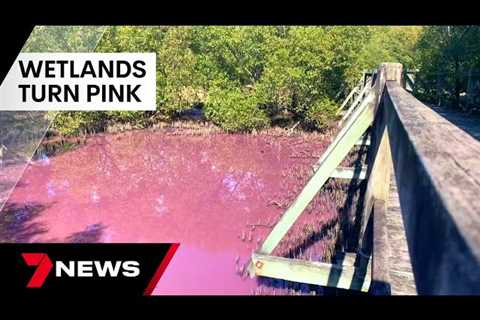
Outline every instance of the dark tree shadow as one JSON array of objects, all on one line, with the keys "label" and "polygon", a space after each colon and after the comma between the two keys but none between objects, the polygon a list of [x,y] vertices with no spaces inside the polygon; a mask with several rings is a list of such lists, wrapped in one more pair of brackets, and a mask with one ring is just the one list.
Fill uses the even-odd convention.
[{"label": "dark tree shadow", "polygon": [[0,193],[5,192],[10,192],[14,187],[17,188],[24,187],[25,185],[25,183],[20,180],[16,184],[15,181],[8,180],[6,181],[0,181]]},{"label": "dark tree shadow", "polygon": [[333,219],[325,224],[323,224],[320,230],[312,233],[299,245],[289,250],[289,251],[281,255],[287,258],[295,258],[301,255],[301,253],[306,251],[310,247],[316,243],[320,241],[326,236],[327,236],[332,229],[334,229],[338,222],[337,219]]},{"label": "dark tree shadow", "polygon": [[64,242],[71,243],[95,243],[100,242],[103,231],[107,228],[107,227],[100,223],[95,223],[97,224],[93,224],[89,225],[82,231],[74,233],[66,238]]},{"label": "dark tree shadow", "polygon": [[[362,220],[364,195],[366,190],[367,180],[351,179],[348,184],[346,191],[346,199],[340,211],[339,217],[340,229],[340,234],[335,245],[335,250],[343,252],[356,252],[358,248],[359,238]],[[357,156],[353,164],[354,171],[354,175],[359,175],[363,166],[362,156],[367,150],[366,146],[360,146],[357,150],[351,152],[356,152]]]},{"label": "dark tree shadow", "polygon": [[178,120],[197,121],[205,121],[206,119],[203,108],[202,104],[198,104],[188,109],[177,112],[174,116],[174,120]]},{"label": "dark tree shadow", "polygon": [[[294,290],[296,294],[301,294],[308,295],[313,294],[327,296],[350,296],[365,295],[366,293],[354,290],[349,290],[331,287],[327,287],[316,285],[296,282],[279,279],[275,279],[267,277],[257,277],[257,285],[279,290],[285,290],[289,291]],[[288,251],[286,254],[281,255],[288,258],[296,258],[302,252],[308,249],[308,248],[328,235],[331,230],[334,229],[339,222],[336,218],[323,225],[319,231],[313,233],[298,246]],[[336,262],[341,264],[341,260]]]},{"label": "dark tree shadow", "polygon": [[9,191],[15,186],[15,182],[13,181],[0,181],[0,193]]},{"label": "dark tree shadow", "polygon": [[366,181],[351,181],[347,190],[347,197],[340,213],[340,226],[341,234],[335,246],[336,250],[348,252],[356,252],[358,248],[358,244],[362,218],[363,208],[363,198],[366,188]]},{"label": "dark tree shadow", "polygon": [[[340,209],[339,218],[331,221],[323,225],[319,231],[313,233],[298,246],[281,255],[288,258],[293,258],[298,257],[301,252],[303,252],[315,243],[322,240],[333,229],[339,224],[340,226],[340,233],[334,245],[335,251],[346,252],[354,252],[357,250],[360,230],[363,205],[363,198],[366,188],[366,182],[358,179],[351,179],[346,188],[346,197],[345,201]],[[304,294],[310,294],[334,296],[351,296],[364,295],[368,294],[360,291],[314,285],[264,277],[257,277],[257,284],[274,289],[285,290],[293,290],[297,293]],[[363,166],[362,155],[366,150],[365,146],[361,146],[354,152],[358,153],[353,165],[356,176],[359,174]],[[335,264],[342,264],[342,259],[334,256]],[[327,183],[325,188],[336,188],[339,186],[332,186]]]},{"label": "dark tree shadow", "polygon": [[37,203],[24,203],[20,204],[14,203],[7,203],[0,213],[0,243],[19,242],[31,242],[32,238],[37,235],[46,233],[48,229],[44,224],[31,221],[39,216],[43,210],[47,209],[49,206]]}]

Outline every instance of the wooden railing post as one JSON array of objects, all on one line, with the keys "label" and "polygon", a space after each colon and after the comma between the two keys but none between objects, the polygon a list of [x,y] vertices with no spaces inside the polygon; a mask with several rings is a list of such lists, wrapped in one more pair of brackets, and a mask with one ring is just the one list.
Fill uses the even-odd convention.
[{"label": "wooden railing post", "polygon": [[375,114],[375,118],[371,132],[371,146],[368,159],[368,171],[367,175],[369,179],[365,193],[363,210],[359,238],[359,250],[371,251],[367,243],[364,243],[365,234],[375,200],[380,200],[385,204],[388,198],[388,191],[390,183],[390,178],[392,170],[392,163],[388,133],[386,126],[385,112],[383,111],[382,97],[385,85],[387,81],[393,81],[401,83],[402,79],[402,65],[399,63],[382,63],[379,68],[374,88],[376,97]]},{"label": "wooden railing post", "polygon": [[395,81],[401,84],[402,82],[403,71],[403,67],[402,64],[398,63],[384,63],[383,66],[385,66],[385,71],[386,81]]}]

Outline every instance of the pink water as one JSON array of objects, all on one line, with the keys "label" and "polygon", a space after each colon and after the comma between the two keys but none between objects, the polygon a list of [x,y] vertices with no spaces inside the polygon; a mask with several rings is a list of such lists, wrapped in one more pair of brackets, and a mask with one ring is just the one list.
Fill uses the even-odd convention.
[{"label": "pink water", "polygon": [[[311,171],[311,166],[328,143],[317,136],[277,137],[266,135],[239,135],[213,134],[206,136],[169,135],[165,132],[134,131],[115,135],[100,135],[90,139],[87,144],[75,150],[50,158],[45,157],[29,165],[1,214],[0,241],[17,242],[180,242],[180,247],[153,294],[236,294],[269,293],[268,283],[240,276],[250,256],[303,186]],[[276,253],[285,255],[311,234],[337,218],[337,208],[330,195],[320,194],[279,247]],[[317,241],[304,250],[297,253],[312,260],[321,260],[333,238],[331,234],[322,241]]]}]

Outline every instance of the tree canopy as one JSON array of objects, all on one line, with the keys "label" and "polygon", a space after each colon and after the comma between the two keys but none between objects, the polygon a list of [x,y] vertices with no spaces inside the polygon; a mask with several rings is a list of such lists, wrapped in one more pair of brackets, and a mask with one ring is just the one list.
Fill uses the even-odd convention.
[{"label": "tree canopy", "polygon": [[[460,96],[465,80],[460,75],[478,67],[480,62],[480,28],[475,26],[434,26],[428,27],[410,26],[128,26],[107,27],[95,49],[99,52],[155,52],[157,56],[157,112],[97,112],[93,113],[65,112],[56,117],[55,128],[63,134],[73,134],[86,129],[99,129],[111,122],[127,122],[142,125],[148,119],[171,120],[192,107],[202,107],[207,120],[230,132],[251,130],[276,125],[287,125],[299,122],[304,128],[322,130],[329,127],[335,119],[335,110],[359,79],[364,71],[374,69],[382,62],[401,62],[407,70],[416,70],[418,83],[416,93],[420,98],[428,100],[438,96],[438,85],[434,84],[439,74],[444,73],[443,81],[451,85],[445,94],[451,101],[460,103]],[[40,44],[33,34],[29,44],[41,48],[50,47],[53,52],[58,45],[58,34],[52,30],[49,42],[43,37]],[[99,30],[86,30],[69,33],[73,44],[97,37]]]},{"label": "tree canopy", "polygon": [[466,101],[461,98],[465,95],[470,77],[473,73],[477,73],[477,80],[480,66],[480,26],[433,26],[425,29],[416,46],[416,58],[418,70],[417,83],[417,94],[421,99],[435,103],[465,109],[474,107],[479,108]]}]

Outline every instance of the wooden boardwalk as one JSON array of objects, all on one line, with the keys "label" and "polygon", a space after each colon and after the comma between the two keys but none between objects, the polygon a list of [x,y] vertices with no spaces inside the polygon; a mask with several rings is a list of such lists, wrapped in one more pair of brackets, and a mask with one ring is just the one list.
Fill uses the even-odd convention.
[{"label": "wooden boardwalk", "polygon": [[480,173],[480,142],[475,137],[475,125],[468,120],[469,116],[445,110],[440,113],[420,102],[407,92],[397,83],[388,81],[383,101],[390,140],[393,163],[404,227],[418,294],[425,295],[452,294],[480,294],[480,184],[478,180]]},{"label": "wooden boardwalk", "polygon": [[[386,295],[479,294],[480,289],[480,183],[477,179],[480,175],[480,124],[458,113],[428,107],[416,99],[402,85],[402,65],[394,63],[381,64],[371,86],[365,90],[361,103],[352,104],[337,136],[315,165],[316,170],[306,185],[272,230],[258,251],[253,254],[252,261],[247,269],[251,276],[263,276],[325,286],[365,291],[375,295]],[[358,251],[346,260],[364,261],[362,263],[315,263],[271,256],[272,252],[329,177],[345,179],[360,178],[368,181],[363,199]],[[338,167],[342,160],[366,132],[370,132],[369,155],[365,172],[355,175],[353,168]]]},{"label": "wooden boardwalk", "polygon": [[382,288],[372,294],[411,295],[416,295],[417,293],[408,246],[396,182],[394,174],[392,174],[387,204],[386,208],[386,212],[374,211],[375,221],[374,231],[375,235],[374,242],[374,271],[377,280],[383,282]]}]

